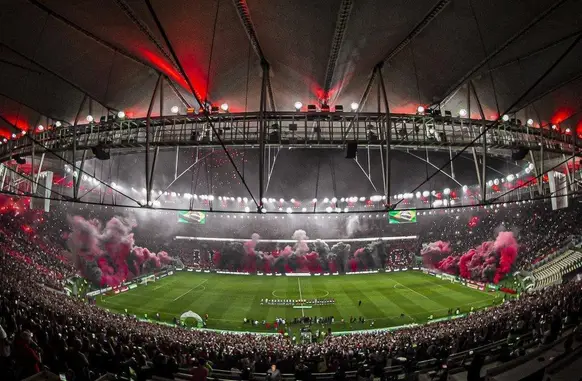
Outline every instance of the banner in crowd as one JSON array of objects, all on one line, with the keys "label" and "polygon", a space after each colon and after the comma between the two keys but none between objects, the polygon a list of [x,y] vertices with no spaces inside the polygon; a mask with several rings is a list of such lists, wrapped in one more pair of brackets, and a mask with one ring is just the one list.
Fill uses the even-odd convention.
[{"label": "banner in crowd", "polygon": [[390,224],[413,223],[417,223],[417,214],[416,210],[401,210],[403,211],[395,210],[391,210],[388,214]]},{"label": "banner in crowd", "polygon": [[206,212],[198,211],[178,211],[178,222],[180,223],[197,224],[205,224],[207,215]]}]

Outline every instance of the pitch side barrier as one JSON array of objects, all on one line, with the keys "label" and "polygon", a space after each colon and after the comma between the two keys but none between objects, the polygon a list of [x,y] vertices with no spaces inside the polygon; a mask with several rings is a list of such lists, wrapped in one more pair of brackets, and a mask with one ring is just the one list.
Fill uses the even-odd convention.
[{"label": "pitch side barrier", "polygon": [[124,282],[119,285],[115,287],[111,286],[90,292],[87,293],[86,296],[90,297],[108,293],[111,292],[115,294],[118,294],[138,287],[138,284],[146,284],[149,282],[158,280],[174,274],[175,269],[166,269],[162,271],[143,275],[133,279],[129,281]]},{"label": "pitch side barrier", "polygon": [[453,283],[458,283],[467,287],[477,290],[485,292],[495,292],[499,291],[503,292],[507,294],[516,295],[518,291],[505,287],[501,286],[491,283],[487,283],[475,281],[456,276],[439,271],[434,269],[430,269],[422,268],[422,272],[426,274],[434,276],[440,279],[451,281]]},{"label": "pitch side barrier", "polygon": [[405,267],[393,269],[382,269],[361,271],[340,273],[341,272],[315,272],[311,273],[307,272],[293,273],[272,273],[258,272],[254,273],[244,272],[236,272],[213,269],[200,269],[188,267],[183,268],[177,268],[176,271],[183,271],[201,273],[212,273],[230,275],[251,276],[249,275],[266,276],[277,276],[300,277],[322,276],[353,275],[373,274],[412,271],[420,271],[421,267]]}]

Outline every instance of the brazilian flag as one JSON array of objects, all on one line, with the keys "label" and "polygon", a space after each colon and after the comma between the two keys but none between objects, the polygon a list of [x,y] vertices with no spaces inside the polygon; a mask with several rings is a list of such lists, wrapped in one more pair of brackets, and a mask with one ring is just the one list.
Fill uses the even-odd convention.
[{"label": "brazilian flag", "polygon": [[195,224],[205,224],[207,215],[206,212],[194,211],[178,211],[178,222],[182,223]]}]

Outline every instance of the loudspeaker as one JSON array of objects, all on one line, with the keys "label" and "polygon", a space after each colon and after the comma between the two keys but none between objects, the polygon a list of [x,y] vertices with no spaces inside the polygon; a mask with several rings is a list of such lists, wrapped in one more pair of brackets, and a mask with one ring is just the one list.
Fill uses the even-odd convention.
[{"label": "loudspeaker", "polygon": [[353,141],[354,142],[348,142],[346,146],[346,156],[344,156],[348,159],[355,159],[357,154],[357,142]]},{"label": "loudspeaker", "polygon": [[94,154],[97,159],[102,160],[109,160],[110,158],[110,153],[106,151],[101,147],[100,146],[96,146],[91,148],[92,153]]},{"label": "loudspeaker", "polygon": [[516,151],[512,152],[512,156],[511,154],[512,160],[513,160],[517,161],[522,160],[526,157],[529,152],[529,149],[527,148],[521,147],[523,148],[520,148]]},{"label": "loudspeaker", "polygon": [[26,164],[26,160],[19,155],[15,155],[12,157],[16,162],[17,164],[22,165]]}]

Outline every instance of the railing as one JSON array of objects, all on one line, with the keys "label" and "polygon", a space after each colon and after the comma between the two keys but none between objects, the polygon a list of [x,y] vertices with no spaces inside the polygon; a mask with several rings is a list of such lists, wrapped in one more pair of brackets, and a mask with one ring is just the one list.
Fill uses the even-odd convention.
[{"label": "railing", "polygon": [[[265,114],[265,126],[264,139],[267,146],[287,146],[301,148],[340,148],[349,140],[377,148],[382,146],[387,114],[375,113],[334,113],[269,112]],[[34,134],[36,152],[72,150],[76,139],[75,149],[83,150],[98,146],[108,149],[135,151],[144,150],[148,133],[147,118],[131,119],[111,119],[82,125],[54,127]],[[458,149],[470,144],[481,152],[483,145],[483,136],[478,138],[484,126],[483,121],[456,117],[437,117],[425,115],[390,114],[391,146],[397,149],[421,147]],[[576,136],[555,131],[528,127],[503,121],[486,133],[487,152],[509,156],[512,149],[525,148],[539,151],[543,145],[545,152],[572,153],[580,144]],[[149,138],[151,147],[202,146],[212,147],[221,145],[207,120],[201,116],[174,115],[150,118]],[[225,145],[234,146],[257,147],[260,140],[260,113],[242,113],[213,114],[209,118]],[[6,160],[13,155],[30,155],[33,150],[32,139],[24,136],[7,141],[0,146],[0,161]]]}]

